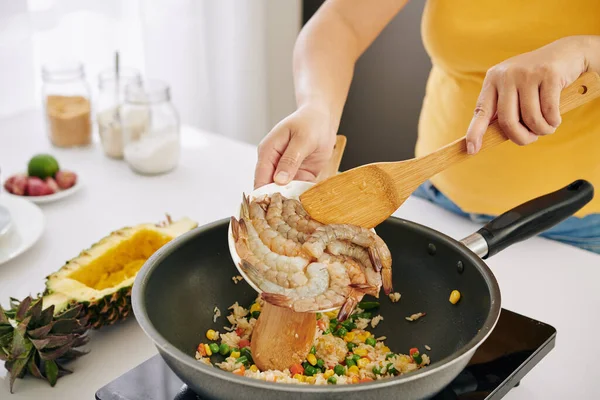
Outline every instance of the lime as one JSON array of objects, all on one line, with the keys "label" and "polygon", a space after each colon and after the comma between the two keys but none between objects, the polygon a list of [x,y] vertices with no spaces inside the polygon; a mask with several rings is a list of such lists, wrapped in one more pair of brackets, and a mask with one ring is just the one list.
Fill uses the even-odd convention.
[{"label": "lime", "polygon": [[53,177],[59,170],[59,165],[56,159],[52,156],[48,154],[38,154],[31,158],[28,164],[28,175],[31,176],[39,177],[40,179],[44,179],[48,177]]}]

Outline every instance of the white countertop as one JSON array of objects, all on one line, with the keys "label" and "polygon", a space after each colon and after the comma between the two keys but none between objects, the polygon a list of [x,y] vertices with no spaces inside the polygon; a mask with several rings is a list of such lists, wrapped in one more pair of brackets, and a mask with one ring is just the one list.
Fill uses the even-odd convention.
[{"label": "white countertop", "polygon": [[[35,153],[52,151],[64,168],[71,168],[80,173],[85,186],[70,198],[41,206],[46,217],[46,229],[40,240],[26,253],[0,266],[0,303],[7,306],[9,296],[23,298],[42,290],[45,276],[59,268],[67,260],[110,232],[125,225],[162,220],[166,211],[176,219],[186,215],[202,224],[228,217],[239,203],[242,191],[251,191],[256,154],[255,147],[187,127],[183,129],[183,152],[180,166],[170,174],[156,177],[142,177],[133,173],[125,163],[105,158],[99,145],[86,150],[58,150],[50,147],[38,113],[27,113],[0,123],[0,171],[3,181],[7,174],[24,168],[26,161]],[[596,399],[596,381],[600,376],[600,343],[597,339],[600,325],[600,256],[541,238],[535,238],[514,246],[488,260],[500,284],[503,298],[503,307],[553,325],[558,331],[556,348],[538,365],[504,398],[508,400],[533,399]],[[89,354],[70,364],[73,374],[60,379],[54,388],[39,379],[16,380],[14,395],[9,395],[6,369],[0,368],[0,399],[93,399],[97,389],[154,355],[156,351],[151,341],[138,326],[134,317],[125,322],[90,334]],[[476,230],[477,226],[421,200],[410,198],[396,215],[427,225],[459,239]]]}]

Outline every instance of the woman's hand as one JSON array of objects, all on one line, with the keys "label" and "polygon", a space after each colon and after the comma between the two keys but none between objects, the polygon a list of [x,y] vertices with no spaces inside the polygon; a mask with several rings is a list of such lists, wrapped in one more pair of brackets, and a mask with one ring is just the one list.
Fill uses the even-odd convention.
[{"label": "woman's hand", "polygon": [[472,155],[480,150],[484,133],[491,121],[497,118],[501,129],[510,140],[519,145],[529,144],[537,140],[539,136],[553,134],[562,121],[559,109],[560,92],[590,68],[591,60],[595,63],[598,56],[600,37],[594,36],[573,36],[560,39],[534,51],[513,57],[493,67],[487,72],[480,95],[477,102],[474,115],[467,132],[467,150]]},{"label": "woman's hand", "polygon": [[300,108],[277,124],[261,142],[258,148],[258,161],[256,166],[254,184],[255,189],[273,182],[283,186],[293,180],[314,181],[320,172],[324,168],[331,156],[335,142],[335,132],[332,128],[330,115],[321,108],[313,105],[307,105]]}]

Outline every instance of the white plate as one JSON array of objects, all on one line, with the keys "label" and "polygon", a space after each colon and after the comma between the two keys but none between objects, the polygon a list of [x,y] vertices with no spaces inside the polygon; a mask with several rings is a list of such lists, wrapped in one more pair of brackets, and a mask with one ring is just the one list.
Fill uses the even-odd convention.
[{"label": "white plate", "polygon": [[8,231],[0,237],[0,265],[20,255],[26,251],[38,241],[45,228],[45,218],[43,213],[39,207],[19,196],[8,196],[0,195],[0,205],[5,207],[9,212],[11,216],[11,225]]},{"label": "white plate", "polygon": [[[53,202],[64,198],[70,196],[76,192],[80,189],[82,185],[81,180],[81,176],[77,173],[77,179],[75,185],[68,189],[62,190],[50,195],[40,196],[25,196],[15,195],[7,191],[3,188],[3,192],[9,196],[18,198],[25,199],[32,202],[37,204],[41,204]],[[4,185],[5,180],[2,184]]]},{"label": "white plate", "polygon": [[[248,194],[251,200],[266,195],[270,195],[274,193],[279,192],[285,197],[298,200],[301,194],[314,185],[315,184],[311,182],[297,181],[293,181],[285,186],[280,186],[274,183],[262,187]],[[228,241],[230,253],[233,261],[240,274],[251,287],[259,293],[263,292],[242,270],[240,266],[241,260],[235,248],[235,244],[232,233],[232,227],[230,222],[228,230]],[[235,214],[234,214],[237,219],[239,219],[241,210],[241,200],[240,205]],[[319,312],[326,312],[338,309],[339,307],[321,310]],[[370,229],[374,232],[376,230]]]}]

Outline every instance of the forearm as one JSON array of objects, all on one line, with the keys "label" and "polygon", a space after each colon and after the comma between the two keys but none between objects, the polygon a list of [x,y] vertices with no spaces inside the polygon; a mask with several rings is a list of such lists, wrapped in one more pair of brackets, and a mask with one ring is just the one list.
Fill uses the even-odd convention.
[{"label": "forearm", "polygon": [[580,36],[581,41],[584,51],[585,60],[586,66],[586,70],[595,72],[600,74],[600,36],[596,35],[588,35],[586,36]]},{"label": "forearm", "polygon": [[331,132],[336,133],[352,79],[356,61],[398,11],[404,6],[407,0],[379,0],[376,7],[370,0],[328,0],[305,26],[299,36],[294,49],[293,67],[297,106],[301,107],[309,105],[318,107],[331,116]]}]

